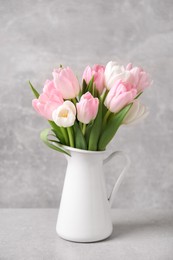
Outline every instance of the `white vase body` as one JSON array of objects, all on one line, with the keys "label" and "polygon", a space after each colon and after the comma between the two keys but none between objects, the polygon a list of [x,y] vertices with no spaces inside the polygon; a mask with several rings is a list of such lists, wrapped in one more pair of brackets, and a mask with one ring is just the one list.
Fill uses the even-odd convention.
[{"label": "white vase body", "polygon": [[62,195],[59,211],[56,229],[59,236],[67,240],[78,242],[92,242],[102,240],[110,236],[112,232],[113,228],[111,217],[111,204],[113,197],[119,186],[127,167],[124,168],[117,182],[109,199],[108,200],[107,195],[103,170],[103,163],[109,160],[119,152],[114,152],[104,161],[105,152],[96,152],[81,150],[73,148],[67,148],[70,152],[71,156],[66,156],[68,162]]}]

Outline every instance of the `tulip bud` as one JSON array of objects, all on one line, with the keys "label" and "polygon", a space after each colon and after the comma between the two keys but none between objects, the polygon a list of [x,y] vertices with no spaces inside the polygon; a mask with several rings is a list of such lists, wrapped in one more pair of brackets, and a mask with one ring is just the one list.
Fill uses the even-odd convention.
[{"label": "tulip bud", "polygon": [[66,99],[71,99],[76,97],[77,96],[78,96],[80,90],[80,86],[78,81],[72,70],[68,67],[66,68],[62,68],[56,69],[53,71],[53,75],[55,86],[61,93],[63,98]]},{"label": "tulip bud", "polygon": [[104,73],[105,67],[97,64],[95,64],[92,68],[89,66],[86,67],[83,74],[83,77],[82,77],[86,82],[88,84],[94,75],[94,80],[93,84],[94,83],[97,90],[98,90],[99,94],[102,94],[103,91],[105,86],[104,83]]},{"label": "tulip bud", "polygon": [[79,103],[76,104],[77,112],[77,117],[79,121],[85,124],[88,124],[90,121],[95,119],[97,115],[99,102],[98,98],[94,98],[91,94],[92,93],[88,92],[83,95],[82,96]]},{"label": "tulip bud", "polygon": [[139,67],[133,67],[131,63],[127,65],[126,70],[128,70],[130,74],[130,75],[128,79],[128,83],[129,82],[137,89],[137,93],[141,93],[143,90],[151,85],[151,81],[148,74],[141,68]]},{"label": "tulip bud", "polygon": [[130,74],[129,71],[125,70],[126,69],[122,66],[120,66],[117,62],[109,61],[106,66],[104,76],[105,74],[105,84],[108,90],[110,90],[113,86],[115,83],[115,81],[120,80],[124,82],[128,79]]},{"label": "tulip bud", "polygon": [[131,102],[132,102],[136,95],[137,91],[137,90],[133,88],[130,84],[126,83],[123,83],[123,82],[119,80],[120,81],[116,81],[116,83],[111,89],[108,93],[104,103],[107,108],[113,113],[116,113],[120,111],[120,110]]},{"label": "tulip bud", "polygon": [[132,106],[125,117],[123,121],[123,124],[130,125],[135,124],[139,122],[148,116],[149,112],[148,108],[144,105],[137,99],[133,101],[133,105]]},{"label": "tulip bud", "polygon": [[32,104],[32,105],[37,112],[44,117],[49,120],[52,120],[52,112],[58,107],[63,104],[64,101],[60,92],[55,88],[54,83],[53,81],[47,80],[44,85],[43,92],[39,97],[38,99],[33,99]]}]

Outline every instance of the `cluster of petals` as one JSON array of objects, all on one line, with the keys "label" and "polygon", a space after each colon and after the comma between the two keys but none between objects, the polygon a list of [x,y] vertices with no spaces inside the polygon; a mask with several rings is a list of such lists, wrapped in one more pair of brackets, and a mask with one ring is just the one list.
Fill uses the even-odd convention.
[{"label": "cluster of petals", "polygon": [[[79,95],[81,88],[78,80],[70,67],[64,68],[60,67],[59,69],[54,69],[53,73],[53,80],[47,80],[44,85],[42,94],[41,94],[38,99],[33,99],[32,104],[35,110],[42,116],[49,120],[53,120],[59,127],[69,127],[73,125],[76,119],[82,123],[87,124],[96,118],[99,106],[99,99],[95,97],[94,98],[90,92],[85,93],[78,101],[76,105],[71,101]],[[119,64],[115,61],[109,61],[105,67],[96,63],[93,67],[87,66],[84,70],[82,79],[88,84],[93,77],[93,87],[97,89],[100,96],[105,93],[106,93],[104,104],[110,112],[117,113],[124,107],[133,101],[133,105],[128,113],[124,121],[124,124],[129,124],[136,119],[144,117],[147,113],[145,107],[135,100],[135,97],[151,84],[148,74],[140,67],[135,67],[130,63],[125,67]]]},{"label": "cluster of petals", "polygon": [[101,65],[97,64],[96,63],[93,67],[87,66],[84,71],[82,79],[86,81],[86,82],[88,85],[93,76],[94,78],[94,82],[93,80],[94,86],[98,91],[101,95],[105,87],[105,83],[104,76],[105,67]]},{"label": "cluster of petals", "polygon": [[76,109],[73,103],[72,102],[67,100],[60,106],[55,110],[54,110],[52,114],[53,120],[58,126],[63,127],[69,127],[73,125],[76,119]]},{"label": "cluster of petals", "polygon": [[130,72],[127,70],[125,70],[124,66],[120,65],[115,61],[109,61],[106,66],[104,75],[105,79],[105,85],[108,90],[110,90],[115,84],[117,80],[123,80],[121,81],[126,82],[130,76]]},{"label": "cluster of petals", "polygon": [[68,67],[66,68],[64,68],[54,69],[53,74],[54,83],[57,90],[61,92],[63,98],[66,99],[70,99],[74,98],[78,95],[80,90],[80,86],[78,80],[71,69]]},{"label": "cluster of petals", "polygon": [[115,85],[117,80],[121,80],[122,82],[129,83],[133,85],[133,87],[137,89],[137,93],[140,93],[151,84],[151,82],[149,76],[142,68],[138,67],[133,67],[133,66],[130,62],[126,67],[126,69],[124,66],[120,65],[116,62],[111,61],[106,65],[105,72],[105,85],[108,90],[109,90]]},{"label": "cluster of petals", "polygon": [[[139,94],[144,91],[144,89],[148,87],[151,83],[149,76],[143,69],[139,67],[135,67],[130,63],[125,67],[120,65],[116,62],[111,61],[106,65],[105,72],[105,85],[108,91],[108,93],[104,103],[107,108],[113,113],[117,113],[118,112],[124,107],[130,103],[134,101],[135,97]],[[132,107],[129,112],[132,116],[133,111],[134,113],[134,107],[137,105],[134,105],[132,110]]]},{"label": "cluster of petals", "polygon": [[52,120],[52,114],[54,110],[58,107],[63,104],[64,101],[61,93],[56,89],[53,81],[47,80],[44,85],[43,92],[39,97],[38,99],[33,99],[32,104],[35,110],[42,116],[49,120]]},{"label": "cluster of petals", "polygon": [[123,82],[124,81],[119,80],[117,81],[116,81],[114,85],[110,90],[108,93],[104,103],[107,108],[113,113],[117,113],[118,112],[124,107],[130,103],[135,97],[137,93],[137,91],[131,84]]},{"label": "cluster of petals", "polygon": [[77,112],[77,117],[79,121],[85,124],[87,124],[91,121],[95,119],[98,112],[99,101],[98,98],[94,98],[91,94],[92,93],[88,92],[83,95],[82,96],[79,102],[79,103],[76,104]]},{"label": "cluster of petals", "polygon": [[126,68],[126,70],[130,72],[130,75],[128,81],[136,87],[138,93],[139,93],[143,92],[145,88],[149,87],[151,85],[151,81],[149,75],[140,67],[132,67],[134,66],[130,63],[129,63]]}]

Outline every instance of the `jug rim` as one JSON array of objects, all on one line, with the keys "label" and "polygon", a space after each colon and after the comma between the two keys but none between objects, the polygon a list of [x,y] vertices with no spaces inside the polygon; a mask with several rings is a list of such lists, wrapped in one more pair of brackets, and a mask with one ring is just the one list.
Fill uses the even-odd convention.
[{"label": "jug rim", "polygon": [[103,154],[107,151],[106,150],[100,151],[94,151],[81,149],[68,146],[64,145],[61,145],[67,150],[73,152],[77,152],[89,154]]}]

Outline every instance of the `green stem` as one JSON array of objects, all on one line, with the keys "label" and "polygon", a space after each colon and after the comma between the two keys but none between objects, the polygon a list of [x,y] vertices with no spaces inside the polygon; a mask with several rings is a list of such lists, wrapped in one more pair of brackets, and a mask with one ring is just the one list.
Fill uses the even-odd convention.
[{"label": "green stem", "polygon": [[83,123],[79,122],[79,125],[82,132],[83,127]]},{"label": "green stem", "polygon": [[67,131],[64,127],[61,127],[61,131],[63,135],[65,140],[65,144],[68,145],[69,145],[69,140],[68,136]]},{"label": "green stem", "polygon": [[72,98],[74,99],[71,99],[74,104],[75,106],[77,102],[78,102],[76,98]]},{"label": "green stem", "polygon": [[69,139],[69,143],[71,147],[74,147],[74,143],[73,132],[72,127],[67,127],[67,131]]},{"label": "green stem", "polygon": [[85,137],[86,128],[86,124],[83,124],[82,131],[82,132]]},{"label": "green stem", "polygon": [[105,115],[103,119],[103,129],[104,127],[105,126],[109,116],[110,116],[111,112],[112,111],[108,110]]},{"label": "green stem", "polygon": [[104,102],[109,91],[106,89],[106,90],[101,97],[102,102],[104,105]]}]

